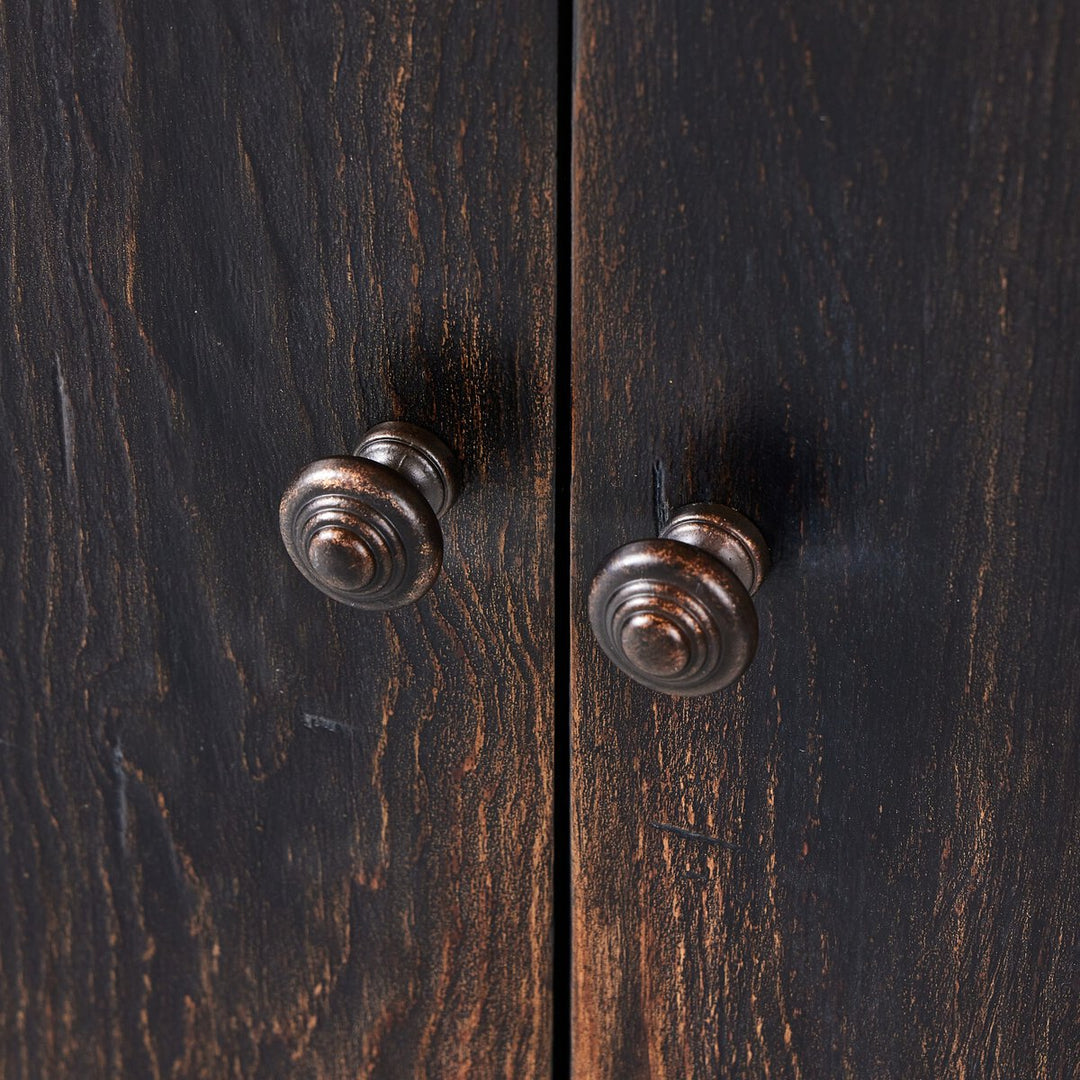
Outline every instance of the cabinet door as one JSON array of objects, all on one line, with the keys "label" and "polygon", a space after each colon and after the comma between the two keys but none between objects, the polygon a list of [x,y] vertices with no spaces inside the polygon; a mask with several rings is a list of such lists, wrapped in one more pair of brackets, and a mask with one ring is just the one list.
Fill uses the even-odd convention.
[{"label": "cabinet door", "polygon": [[[573,476],[574,650],[573,664],[574,1054],[579,1077],[1068,1077],[1080,1069],[1076,984],[1080,926],[1080,564],[1072,542],[1080,530],[1080,9],[1062,3],[734,3],[579,0],[574,127]],[[756,599],[762,634],[756,662],[735,687],[702,699],[665,698],[628,681],[599,652],[586,622],[585,585],[615,545],[653,535],[675,506],[699,499],[726,502],[755,519],[772,545],[775,569]]]},{"label": "cabinet door", "polygon": [[[0,28],[0,347],[2,354],[0,573],[0,1072],[6,1077],[543,1077],[549,1066],[552,680],[551,542],[555,66],[556,30],[552,5],[486,6],[394,0],[112,3],[30,0],[5,5]],[[368,425],[388,419],[412,420],[441,434],[465,463],[467,488],[447,519],[443,576],[424,600],[390,615],[365,614],[325,599],[289,563],[278,535],[277,503],[290,477],[311,459],[349,452]]]}]

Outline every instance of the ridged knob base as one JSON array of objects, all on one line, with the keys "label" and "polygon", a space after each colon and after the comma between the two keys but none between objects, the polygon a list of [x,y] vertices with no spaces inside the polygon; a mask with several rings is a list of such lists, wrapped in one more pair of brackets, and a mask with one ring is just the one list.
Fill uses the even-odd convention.
[{"label": "ridged knob base", "polygon": [[658,539],[637,541],[623,546],[610,555],[593,579],[589,597],[589,619],[600,647],[619,668],[643,685],[670,694],[692,696],[707,694],[729,685],[747,669],[756,651],[758,628],[756,612],[750,598],[768,572],[768,550],[757,528],[742,515],[720,504],[691,504],[676,512]]},{"label": "ridged knob base", "polygon": [[280,504],[280,528],[285,547],[296,566],[312,584],[337,601],[368,610],[388,610],[418,600],[434,583],[442,564],[442,535],[438,520],[455,501],[459,488],[459,470],[453,454],[436,436],[411,424],[392,422],[373,427],[364,437],[353,456],[328,457],[305,466],[289,486]]}]

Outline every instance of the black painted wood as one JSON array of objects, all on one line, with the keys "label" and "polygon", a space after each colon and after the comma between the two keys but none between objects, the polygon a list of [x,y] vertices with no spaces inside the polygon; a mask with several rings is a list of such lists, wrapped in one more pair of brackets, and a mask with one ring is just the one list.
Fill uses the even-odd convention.
[{"label": "black painted wood", "polygon": [[[574,1044],[578,1077],[1066,1077],[1080,1070],[1077,964],[1080,953],[1080,567],[1071,540],[1080,530],[1080,205],[1080,10],[1064,3],[779,4],[580,0],[576,27],[574,265]],[[729,503],[763,527],[775,568],[755,599],[762,627],[758,658],[739,684],[711,698],[674,700],[633,684],[600,654],[586,621],[586,583],[615,546],[657,532],[674,506],[699,499]]]},{"label": "black painted wood", "polygon": [[[7,0],[0,7],[0,793],[0,1072],[6,1077],[268,1077],[545,1076],[549,1066],[552,680],[551,521],[556,12],[550,7],[348,0],[344,4]],[[311,459],[349,451],[373,422],[412,420],[442,435],[469,467],[465,492],[444,524],[447,556],[433,593],[392,616],[361,614],[324,598],[291,566],[278,536],[277,503],[290,476]]]}]

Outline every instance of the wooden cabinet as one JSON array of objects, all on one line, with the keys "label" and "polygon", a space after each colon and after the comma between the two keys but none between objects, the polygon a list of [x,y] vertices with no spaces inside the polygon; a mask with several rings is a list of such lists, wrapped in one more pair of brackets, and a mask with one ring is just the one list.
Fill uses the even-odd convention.
[{"label": "wooden cabinet", "polygon": [[[804,1077],[1062,1078],[1080,1069],[1080,571],[1070,541],[1080,527],[1080,176],[1080,14],[1065,4],[759,4],[640,0],[505,5],[428,0],[21,3],[0,8],[0,775],[0,1076],[16,1078]],[[656,534],[684,502],[727,502],[761,526],[774,566],[758,596],[758,658],[734,687],[694,700],[653,693],[618,672],[596,646],[585,614],[589,579],[616,546]],[[436,431],[465,464],[464,492],[444,522],[446,558],[433,591],[391,614],[361,613],[322,596],[291,565],[278,534],[278,500],[305,463],[351,450],[370,425],[395,418]]]}]

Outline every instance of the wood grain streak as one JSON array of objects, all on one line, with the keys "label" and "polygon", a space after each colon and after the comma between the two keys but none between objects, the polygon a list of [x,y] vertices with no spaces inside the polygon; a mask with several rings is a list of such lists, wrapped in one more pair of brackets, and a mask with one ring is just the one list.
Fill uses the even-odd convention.
[{"label": "wood grain streak", "polygon": [[[556,13],[550,8],[437,2],[172,0],[4,0],[0,8],[0,338],[0,1073],[6,1077],[523,1077],[549,1074],[552,679],[551,569],[538,554],[551,548]],[[277,502],[290,476],[311,459],[349,451],[368,425],[401,418],[436,430],[470,467],[467,489],[447,523],[444,573],[430,597],[391,617],[363,615],[322,598],[290,565],[276,533]]]},{"label": "wood grain streak", "polygon": [[[1067,4],[712,3],[580,0],[576,30],[574,149],[573,816],[575,1073],[583,1078],[798,1077],[1062,1078],[1080,1072],[1080,797],[1080,568],[1070,541],[1080,528],[1080,204],[1080,11]],[[659,697],[621,677],[591,640],[584,603],[588,580],[614,546],[653,534],[669,508],[700,499],[728,503],[763,526],[775,567],[756,599],[763,630],[757,661],[734,689],[699,701]]]}]

